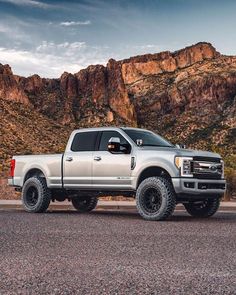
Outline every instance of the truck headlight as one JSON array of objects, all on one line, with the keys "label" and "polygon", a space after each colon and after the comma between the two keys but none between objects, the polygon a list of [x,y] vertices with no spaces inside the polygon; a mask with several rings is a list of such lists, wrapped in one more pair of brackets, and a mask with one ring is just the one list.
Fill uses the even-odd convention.
[{"label": "truck headlight", "polygon": [[178,169],[179,169],[180,173],[181,176],[186,177],[193,177],[192,173],[192,169],[191,164],[193,160],[193,158],[189,157],[177,157],[179,156],[175,157],[175,164]]}]

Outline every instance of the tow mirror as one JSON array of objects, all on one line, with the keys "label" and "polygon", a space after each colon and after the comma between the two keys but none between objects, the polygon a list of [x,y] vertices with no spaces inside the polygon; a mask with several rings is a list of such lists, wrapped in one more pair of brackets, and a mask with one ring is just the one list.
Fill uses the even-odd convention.
[{"label": "tow mirror", "polygon": [[120,138],[118,137],[112,137],[109,139],[108,146],[108,151],[112,153],[120,152]]}]

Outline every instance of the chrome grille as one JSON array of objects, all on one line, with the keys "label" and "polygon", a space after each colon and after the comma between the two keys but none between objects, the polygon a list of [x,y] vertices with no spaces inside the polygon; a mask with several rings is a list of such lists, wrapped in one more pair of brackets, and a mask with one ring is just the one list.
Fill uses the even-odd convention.
[{"label": "chrome grille", "polygon": [[194,159],[192,163],[192,173],[194,177],[204,179],[220,179],[222,178],[223,170],[223,162],[219,159],[217,158],[210,161],[209,157],[206,161],[205,161],[201,159],[198,160]]}]

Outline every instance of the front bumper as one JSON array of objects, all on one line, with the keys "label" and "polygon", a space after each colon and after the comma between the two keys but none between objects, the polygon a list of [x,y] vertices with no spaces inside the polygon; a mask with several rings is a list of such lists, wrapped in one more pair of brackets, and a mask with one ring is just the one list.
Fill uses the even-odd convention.
[{"label": "front bumper", "polygon": [[223,195],[226,189],[226,180],[224,179],[217,180],[209,179],[186,178],[172,178],[172,182],[174,187],[174,189],[177,195]]}]

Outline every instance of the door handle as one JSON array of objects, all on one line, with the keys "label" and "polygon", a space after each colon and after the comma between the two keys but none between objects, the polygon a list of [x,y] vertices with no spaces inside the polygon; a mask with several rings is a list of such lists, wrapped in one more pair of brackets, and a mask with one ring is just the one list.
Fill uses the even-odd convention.
[{"label": "door handle", "polygon": [[96,161],[100,161],[102,158],[99,156],[95,156],[94,159]]},{"label": "door handle", "polygon": [[73,157],[68,157],[67,156],[66,161],[70,161],[69,162],[73,161]]}]

